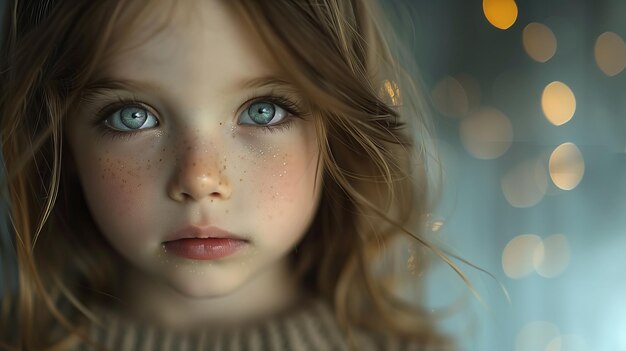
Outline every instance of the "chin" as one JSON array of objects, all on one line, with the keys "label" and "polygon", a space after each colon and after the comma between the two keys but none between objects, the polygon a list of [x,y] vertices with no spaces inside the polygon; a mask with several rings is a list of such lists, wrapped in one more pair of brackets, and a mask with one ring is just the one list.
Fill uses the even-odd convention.
[{"label": "chin", "polygon": [[219,279],[203,275],[196,275],[198,276],[186,277],[182,277],[174,281],[170,281],[168,285],[175,291],[186,298],[193,299],[205,299],[218,298],[230,295],[237,291],[243,284],[240,279],[234,279],[238,277],[231,277]]}]

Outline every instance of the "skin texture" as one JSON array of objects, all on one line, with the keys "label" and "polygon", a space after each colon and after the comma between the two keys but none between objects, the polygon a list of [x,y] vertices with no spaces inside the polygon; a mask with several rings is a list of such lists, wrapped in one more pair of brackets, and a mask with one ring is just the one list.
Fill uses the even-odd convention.
[{"label": "skin texture", "polygon": [[[133,81],[132,88],[100,91],[91,95],[65,125],[74,171],[79,179],[90,211],[102,234],[129,263],[127,289],[122,297],[133,313],[177,328],[210,321],[241,321],[271,313],[292,304],[299,295],[296,284],[290,279],[287,256],[307,231],[318,205],[320,194],[320,175],[315,128],[310,116],[294,117],[290,115],[273,127],[243,124],[241,117],[247,110],[256,97],[279,96],[296,102],[300,99],[290,86],[252,87],[245,84],[248,80],[279,75],[279,71],[242,21],[217,1],[193,1],[177,7],[163,30],[146,35],[154,25],[154,16],[144,16],[131,33],[126,33],[102,70],[104,76],[118,80]],[[248,244],[233,255],[217,260],[204,261],[181,258],[165,251],[162,244],[177,231],[189,225],[218,227],[248,240]],[[119,99],[140,101],[133,104],[152,114],[144,128],[133,132],[109,133],[111,127],[121,125]],[[98,111],[112,104],[116,107],[101,118],[96,115]]]}]

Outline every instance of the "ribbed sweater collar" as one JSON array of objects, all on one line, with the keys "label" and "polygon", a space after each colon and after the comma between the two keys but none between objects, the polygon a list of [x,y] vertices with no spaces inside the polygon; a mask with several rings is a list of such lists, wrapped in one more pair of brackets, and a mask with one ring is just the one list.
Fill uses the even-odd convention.
[{"label": "ribbed sweater collar", "polygon": [[151,325],[135,323],[114,314],[106,313],[102,316],[102,326],[93,325],[90,329],[90,336],[108,349],[118,351],[135,350],[158,351],[213,350],[321,350],[348,350],[347,343],[342,335],[332,311],[326,303],[318,300],[312,300],[292,311],[242,327],[231,327],[220,330],[211,329],[189,332],[176,332]]}]

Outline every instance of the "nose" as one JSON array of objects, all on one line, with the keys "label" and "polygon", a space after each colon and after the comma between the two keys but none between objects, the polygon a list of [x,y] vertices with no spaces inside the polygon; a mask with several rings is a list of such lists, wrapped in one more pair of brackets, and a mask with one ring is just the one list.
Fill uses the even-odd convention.
[{"label": "nose", "polygon": [[168,187],[168,191],[170,198],[180,202],[189,201],[201,201],[204,199],[216,199],[225,200],[230,198],[232,191],[228,178],[225,173],[225,167],[220,167],[219,161],[220,157],[219,153],[215,150],[209,150],[203,147],[195,145],[180,148],[178,161],[176,167],[175,173]]}]

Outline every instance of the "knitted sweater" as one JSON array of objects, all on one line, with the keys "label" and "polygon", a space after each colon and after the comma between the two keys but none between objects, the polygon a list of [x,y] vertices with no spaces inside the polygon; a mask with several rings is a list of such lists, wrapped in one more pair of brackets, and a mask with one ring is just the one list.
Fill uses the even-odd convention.
[{"label": "knitted sweater", "polygon": [[[255,351],[268,350],[292,350],[296,351],[321,350],[350,350],[347,340],[342,334],[332,311],[327,304],[318,300],[314,300],[286,314],[280,315],[245,327],[182,333],[176,333],[153,326],[141,325],[112,314],[105,314],[102,319],[103,327],[91,326],[90,337],[107,350],[122,351],[130,350],[171,351],[222,350],[226,351],[245,350]],[[419,345],[380,333],[357,333],[355,350],[423,350]],[[96,350],[88,345],[83,344],[75,346],[74,350]]]}]

